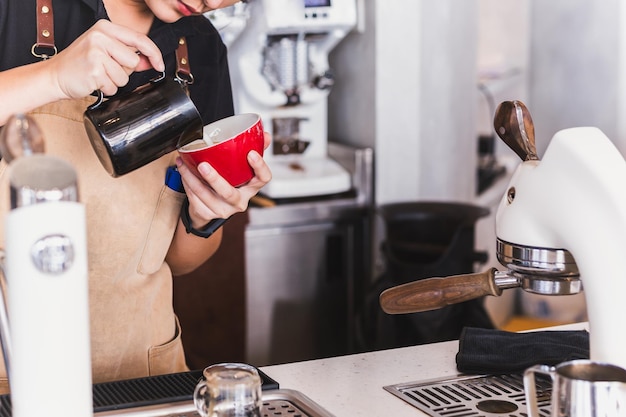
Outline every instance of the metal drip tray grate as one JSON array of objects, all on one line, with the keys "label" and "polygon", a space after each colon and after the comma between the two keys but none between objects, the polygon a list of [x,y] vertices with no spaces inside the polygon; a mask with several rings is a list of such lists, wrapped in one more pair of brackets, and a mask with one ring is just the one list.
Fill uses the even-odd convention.
[{"label": "metal drip tray grate", "polygon": [[[284,389],[263,391],[261,417],[331,417],[333,416],[307,397],[297,391]],[[168,404],[158,404],[120,410],[112,410],[103,412],[95,413],[94,417],[200,417],[192,401],[182,401]]]},{"label": "metal drip tray grate", "polygon": [[[524,417],[528,416],[524,394],[523,379],[520,374],[461,376],[453,378],[407,383],[385,386],[384,389],[424,412],[435,417],[489,417],[494,416],[507,417]],[[541,416],[550,417],[551,380],[537,377],[536,384],[539,411]]]},{"label": "metal drip tray grate", "polygon": [[[93,389],[94,417],[201,417],[195,410],[192,394],[198,381],[202,376],[202,370],[186,372],[94,384]],[[332,417],[332,415],[305,395],[295,390],[279,389],[279,384],[260,370],[259,371],[262,381],[262,411],[260,417]],[[0,417],[12,417],[12,406],[9,395],[0,395]]]}]

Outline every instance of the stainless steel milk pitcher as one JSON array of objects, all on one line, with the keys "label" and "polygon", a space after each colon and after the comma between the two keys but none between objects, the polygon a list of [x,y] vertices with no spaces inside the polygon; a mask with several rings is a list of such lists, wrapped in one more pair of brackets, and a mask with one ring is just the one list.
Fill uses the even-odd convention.
[{"label": "stainless steel milk pitcher", "polygon": [[100,161],[108,173],[115,177],[124,175],[147,164],[187,143],[202,137],[203,124],[199,112],[187,94],[183,84],[162,74],[162,76],[131,92],[110,98],[105,100],[100,92],[98,100],[84,112],[84,124],[91,143]]},{"label": "stainless steel milk pitcher", "polygon": [[551,413],[552,417],[621,417],[626,416],[626,370],[615,365],[587,360],[575,360],[573,361],[565,362],[553,367],[545,365],[536,365],[526,370],[524,374],[524,385],[529,417],[538,417],[537,394],[535,387],[535,374],[542,374],[552,378]]}]

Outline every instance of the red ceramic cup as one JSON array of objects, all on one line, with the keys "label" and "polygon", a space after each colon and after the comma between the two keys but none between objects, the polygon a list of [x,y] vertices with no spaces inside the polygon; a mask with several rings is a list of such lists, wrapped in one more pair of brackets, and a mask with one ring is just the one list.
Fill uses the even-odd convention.
[{"label": "red ceramic cup", "polygon": [[[223,177],[232,185],[236,187],[243,185],[253,178],[254,173],[247,161],[247,155],[253,149],[263,156],[264,144],[264,130],[260,116],[256,114],[246,113],[225,118],[204,126],[203,131],[204,138],[196,140],[178,149],[180,155],[184,162],[195,170],[200,162],[208,162]],[[195,174],[200,176],[196,169]]]}]

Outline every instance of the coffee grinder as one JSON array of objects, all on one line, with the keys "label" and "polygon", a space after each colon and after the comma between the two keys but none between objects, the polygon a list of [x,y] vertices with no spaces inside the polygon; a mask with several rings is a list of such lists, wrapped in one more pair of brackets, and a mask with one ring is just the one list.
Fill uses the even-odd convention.
[{"label": "coffee grinder", "polygon": [[[271,198],[295,198],[335,194],[351,190],[350,174],[327,154],[327,100],[335,79],[327,61],[330,52],[357,24],[356,0],[251,0],[245,6],[247,11],[235,10],[237,17],[246,19],[246,26],[238,25],[236,32],[226,25],[221,31],[229,47],[229,59],[236,113],[252,112],[261,115],[265,129],[273,134],[273,143],[264,156],[273,173],[273,180],[260,191]],[[241,20],[233,18],[228,21],[234,24]]]}]

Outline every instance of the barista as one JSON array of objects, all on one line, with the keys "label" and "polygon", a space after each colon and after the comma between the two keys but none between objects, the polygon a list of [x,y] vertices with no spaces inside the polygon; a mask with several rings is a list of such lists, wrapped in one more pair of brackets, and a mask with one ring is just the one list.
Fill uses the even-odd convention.
[{"label": "barista", "polygon": [[[137,88],[163,70],[172,78],[176,69],[175,51],[182,37],[186,42],[193,83],[188,88],[205,124],[233,114],[233,107],[226,51],[218,32],[201,13],[233,4],[236,0],[48,0],[54,16],[54,45],[58,51],[33,54],[31,50],[37,39],[36,18],[38,10],[35,0],[0,0],[0,126],[14,113],[28,112],[44,132],[46,152],[67,159],[78,171],[80,200],[86,205],[90,298],[91,344],[94,382],[99,382],[182,371],[186,370],[179,326],[172,305],[172,276],[188,273],[198,267],[216,251],[221,239],[221,229],[213,232],[205,228],[214,219],[225,218],[246,209],[249,201],[271,178],[270,170],[259,154],[253,151],[247,156],[256,176],[246,185],[234,189],[205,162],[198,167],[203,179],[196,178],[174,152],[120,178],[112,178],[100,164],[88,140],[83,124],[83,111],[95,101],[91,93],[96,90],[111,95]],[[0,162],[0,216],[5,217],[9,202],[6,162]],[[182,177],[184,193],[165,186],[166,169],[175,163]],[[186,198],[188,202],[189,226],[185,228],[180,218],[182,203]],[[5,246],[3,225],[0,221],[0,248]],[[0,384],[7,390],[5,377]],[[266,148],[270,139],[266,133]]]}]

